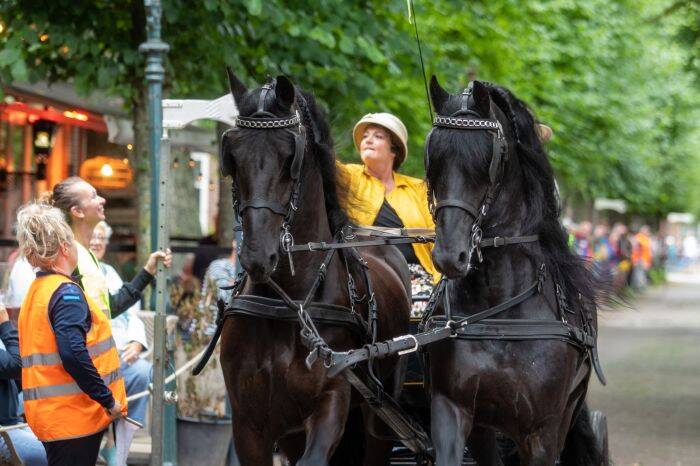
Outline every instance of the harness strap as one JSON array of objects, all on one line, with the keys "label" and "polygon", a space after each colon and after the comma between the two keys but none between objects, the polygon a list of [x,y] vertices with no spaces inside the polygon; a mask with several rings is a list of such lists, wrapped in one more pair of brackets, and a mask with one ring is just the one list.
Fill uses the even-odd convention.
[{"label": "harness strap", "polygon": [[527,236],[505,237],[498,236],[491,238],[485,238],[481,240],[480,245],[481,248],[490,247],[496,248],[508,245],[525,243],[534,242],[539,240],[539,235],[529,235]]},{"label": "harness strap", "polygon": [[272,212],[281,216],[285,216],[287,214],[287,210],[277,201],[269,200],[259,198],[255,198],[250,200],[244,200],[240,201],[239,206],[239,212],[242,214],[247,208],[251,208],[256,209],[266,208],[272,211]]},{"label": "harness strap", "polygon": [[[239,295],[233,299],[224,312],[224,318],[235,316],[245,316],[284,321],[293,322],[298,320],[298,312],[290,308],[287,302],[279,299],[268,298],[252,295]],[[335,325],[349,329],[355,332],[362,340],[367,334],[366,324],[357,313],[351,313],[347,307],[324,303],[312,302],[303,308],[315,322],[328,325]],[[303,305],[303,301],[293,301],[295,306]]]},{"label": "harness strap", "polygon": [[479,208],[474,206],[469,203],[459,199],[443,199],[435,204],[434,211],[436,215],[438,211],[442,208],[449,207],[453,207],[461,209],[465,211],[474,218],[477,218],[479,214]]}]

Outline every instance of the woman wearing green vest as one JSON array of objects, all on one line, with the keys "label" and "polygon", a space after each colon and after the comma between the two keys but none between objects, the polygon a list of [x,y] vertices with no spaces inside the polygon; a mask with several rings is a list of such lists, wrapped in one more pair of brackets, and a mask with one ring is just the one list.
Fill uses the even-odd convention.
[{"label": "woman wearing green vest", "polygon": [[98,261],[90,250],[89,245],[95,226],[105,218],[104,209],[105,199],[98,195],[94,187],[80,177],[70,177],[56,185],[50,194],[49,203],[62,210],[68,220],[76,240],[78,251],[78,266],[75,272],[86,294],[96,302],[107,316],[113,318],[125,311],[142,298],[141,293],[155,278],[157,260],[163,260],[166,267],[170,267],[172,260],[170,251],[152,253],[143,268],[130,283],[126,283],[116,294],[110,294],[107,285],[106,280]]}]

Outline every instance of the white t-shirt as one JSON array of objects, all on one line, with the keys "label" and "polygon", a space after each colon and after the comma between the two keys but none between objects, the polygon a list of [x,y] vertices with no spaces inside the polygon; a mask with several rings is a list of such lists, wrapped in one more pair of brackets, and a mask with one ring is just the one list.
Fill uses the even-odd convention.
[{"label": "white t-shirt", "polygon": [[35,269],[29,263],[25,257],[21,256],[16,259],[11,271],[8,284],[8,289],[6,307],[11,308],[20,308],[24,298],[28,292],[31,284],[36,277]]}]

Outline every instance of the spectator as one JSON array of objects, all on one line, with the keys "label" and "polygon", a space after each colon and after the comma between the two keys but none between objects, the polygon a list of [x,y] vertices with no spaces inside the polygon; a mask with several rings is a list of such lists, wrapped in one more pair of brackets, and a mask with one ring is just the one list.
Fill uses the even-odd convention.
[{"label": "spectator", "polygon": [[35,277],[35,271],[26,259],[26,258],[19,256],[14,262],[9,275],[8,286],[7,306],[12,315],[16,316],[24,298],[31,284]]},{"label": "spectator", "polygon": [[217,298],[227,301],[231,293],[230,291],[220,289],[234,284],[237,276],[237,242],[234,238],[232,242],[232,251],[230,256],[214,260],[207,269],[204,278],[202,292],[203,299],[209,295],[210,288],[216,287]]},{"label": "spectator", "polygon": [[[19,408],[18,389],[15,381],[20,379],[21,371],[21,363],[17,330],[9,320],[9,316],[4,305],[0,302],[0,426],[9,426],[19,424],[23,422],[18,413]],[[42,444],[28,426],[9,431],[8,434],[17,453],[26,466],[47,466],[46,453]],[[0,436],[0,463],[10,460],[10,451],[3,438]]]},{"label": "spectator", "polygon": [[19,320],[20,354],[22,358],[22,384],[27,422],[44,445],[50,466],[93,466],[96,461],[101,440],[105,430],[112,421],[126,415],[127,409],[124,382],[119,371],[120,361],[114,343],[108,318],[97,304],[85,294],[71,276],[78,263],[78,249],[73,233],[59,210],[42,204],[30,204],[20,209],[18,216],[18,241],[22,254],[33,267],[40,269],[25,298]]},{"label": "spectator", "polygon": [[641,290],[646,287],[648,280],[647,274],[652,265],[652,247],[649,227],[645,225],[640,228],[638,233],[634,235],[633,239],[632,260],[633,269],[632,286],[637,290]]},{"label": "spectator", "polygon": [[[152,364],[138,356],[147,348],[146,334],[144,324],[138,315],[140,301],[111,321],[113,338],[121,358],[121,371],[125,381],[127,397],[146,390],[151,380]],[[116,293],[123,285],[123,281],[113,267],[102,262],[113,231],[106,222],[102,221],[95,226],[90,244],[90,248],[99,262],[100,267],[106,279],[108,288],[110,293]],[[138,427],[133,424],[121,420],[116,422],[116,448],[114,452],[109,448],[103,450],[103,455],[109,465],[125,466],[130,446]],[[129,417],[144,425],[148,400],[147,396],[129,402]]]},{"label": "spectator", "polygon": [[589,221],[582,221],[579,225],[574,234],[574,247],[577,254],[582,257],[592,257],[591,239],[592,225]]}]

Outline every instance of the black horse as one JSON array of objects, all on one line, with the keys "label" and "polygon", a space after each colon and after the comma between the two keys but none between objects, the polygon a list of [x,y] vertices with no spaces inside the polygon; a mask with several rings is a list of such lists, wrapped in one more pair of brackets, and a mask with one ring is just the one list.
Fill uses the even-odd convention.
[{"label": "black horse", "polygon": [[[437,466],[459,465],[466,441],[479,465],[503,465],[496,447],[496,431],[514,440],[521,465],[554,465],[560,456],[562,464],[598,466],[607,462],[596,445],[585,400],[595,352],[590,342],[595,342],[597,285],[585,264],[569,250],[566,233],[559,221],[559,203],[553,173],[537,131],[536,122],[529,108],[504,87],[476,81],[461,94],[447,94],[433,76],[430,87],[431,101],[439,117],[426,143],[426,167],[431,203],[435,203],[436,241],[433,256],[436,265],[449,279],[446,296],[454,321],[508,301],[515,303],[481,324],[459,328],[465,335],[427,347],[432,430]],[[580,336],[579,340],[561,335],[562,331]],[[504,238],[526,238],[509,244]],[[498,247],[481,239],[491,237]],[[521,295],[528,297],[520,302],[512,298]]]},{"label": "black horse", "polygon": [[[248,90],[233,74],[228,73],[232,94],[239,111],[239,128],[226,132],[222,142],[222,163],[224,174],[231,175],[243,231],[240,261],[249,278],[242,293],[255,303],[264,303],[260,298],[278,299],[282,293],[295,300],[303,300],[322,276],[312,302],[344,307],[349,315],[351,304],[348,291],[348,260],[337,254],[324,266],[324,252],[297,252],[291,265],[287,251],[293,237],[297,244],[320,241],[333,242],[338,230],[349,223],[341,208],[336,188],[336,167],[329,127],[313,96],[296,88],[288,78],[280,76],[259,88]],[[270,318],[239,313],[227,319],[223,325],[221,354],[222,368],[233,411],[233,432],[238,455],[243,466],[270,466],[276,444],[293,464],[325,466],[338,446],[345,428],[352,399],[359,399],[344,376],[329,377],[321,359],[307,369],[308,341],[303,341],[295,313],[291,319],[277,319],[271,314],[286,311],[267,307]],[[396,248],[368,249],[362,251],[374,289],[378,313],[377,338],[385,339],[406,333],[409,327],[410,281],[405,261]],[[346,350],[362,346],[362,338],[346,328],[316,322],[320,335],[333,349]],[[365,464],[387,465],[392,442],[368,438]],[[395,395],[401,386],[395,358],[379,363],[377,373],[387,390]],[[355,276],[358,296],[367,295],[367,283]],[[369,303],[365,300],[353,309],[367,318]],[[348,464],[348,458],[341,458],[337,464]]]}]

